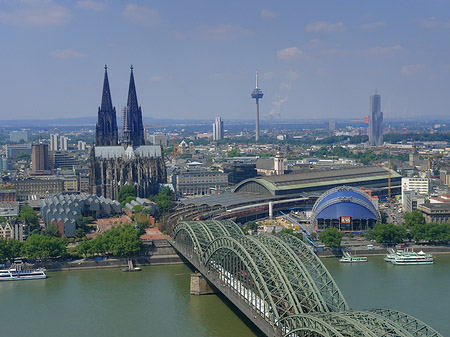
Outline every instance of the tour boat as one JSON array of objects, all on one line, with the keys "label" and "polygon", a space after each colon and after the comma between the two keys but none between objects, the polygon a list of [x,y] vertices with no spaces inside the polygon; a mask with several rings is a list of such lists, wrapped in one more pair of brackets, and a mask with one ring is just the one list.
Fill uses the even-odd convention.
[{"label": "tour boat", "polygon": [[395,265],[411,265],[434,264],[434,256],[431,254],[427,254],[422,251],[418,252],[414,252],[412,249],[404,251],[400,250],[395,251],[391,248],[385,258],[385,261],[390,262]]},{"label": "tour boat", "polygon": [[343,263],[351,263],[364,262],[368,262],[367,257],[351,256],[348,252],[344,252],[344,255],[339,261]]},{"label": "tour boat", "polygon": [[12,264],[10,268],[6,269],[0,269],[0,281],[17,280],[41,279],[43,279],[47,277],[45,273],[45,268],[29,269],[22,269],[20,265],[16,265]]}]

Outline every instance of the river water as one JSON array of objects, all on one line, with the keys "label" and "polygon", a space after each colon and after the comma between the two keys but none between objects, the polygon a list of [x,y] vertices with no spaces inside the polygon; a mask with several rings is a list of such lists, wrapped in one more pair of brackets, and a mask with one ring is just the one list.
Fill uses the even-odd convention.
[{"label": "river water", "polygon": [[[236,336],[253,337],[258,335],[258,331],[224,299],[217,295],[199,296],[189,296],[189,283],[191,270],[184,265],[144,267],[141,273],[124,273],[117,269],[108,269],[73,271],[48,273],[49,279],[28,281],[0,281],[0,336],[65,337],[94,336],[99,337],[158,336],[232,337]],[[409,313],[430,324],[445,336],[450,336],[450,256],[437,256],[436,264],[429,266],[394,266],[383,261],[381,257],[370,257],[368,263],[356,264],[340,264],[337,259],[325,259],[325,264],[335,279],[351,307],[355,309],[378,307],[394,309]]]}]

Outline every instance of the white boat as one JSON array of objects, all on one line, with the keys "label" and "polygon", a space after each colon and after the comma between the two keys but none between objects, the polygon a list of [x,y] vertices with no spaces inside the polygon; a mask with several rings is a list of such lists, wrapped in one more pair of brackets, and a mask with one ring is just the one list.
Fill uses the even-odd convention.
[{"label": "white boat", "polygon": [[384,260],[390,262],[395,265],[412,265],[433,264],[434,262],[434,256],[431,254],[427,254],[422,251],[418,252],[419,253],[407,249],[406,251],[389,249],[388,252],[389,252],[386,256]]},{"label": "white boat", "polygon": [[8,269],[0,269],[0,281],[17,280],[43,279],[47,277],[45,273],[45,268],[29,269],[22,269],[20,265],[16,265],[12,264]]},{"label": "white boat", "polygon": [[353,263],[364,262],[368,262],[367,257],[352,256],[347,252],[343,252],[344,255],[339,261],[343,263]]}]

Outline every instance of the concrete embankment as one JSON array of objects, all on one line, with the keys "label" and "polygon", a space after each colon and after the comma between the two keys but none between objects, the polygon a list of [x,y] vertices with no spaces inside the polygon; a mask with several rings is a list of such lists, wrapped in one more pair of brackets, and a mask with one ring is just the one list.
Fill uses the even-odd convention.
[{"label": "concrete embankment", "polygon": [[[165,240],[155,240],[150,242],[146,242],[143,254],[132,258],[133,264],[136,266],[153,266],[160,265],[181,264],[185,263],[180,257],[169,243]],[[55,261],[50,261],[35,263],[33,267],[45,267],[47,271],[77,270],[82,269],[113,268],[124,267],[128,266],[128,258],[100,258],[92,257],[90,258],[77,260]]]}]

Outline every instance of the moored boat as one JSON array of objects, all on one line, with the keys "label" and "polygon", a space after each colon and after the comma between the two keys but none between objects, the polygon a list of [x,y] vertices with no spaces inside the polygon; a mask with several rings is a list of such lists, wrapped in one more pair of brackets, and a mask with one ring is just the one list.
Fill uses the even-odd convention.
[{"label": "moored boat", "polygon": [[21,265],[17,265],[13,264],[7,269],[0,269],[0,281],[17,280],[43,279],[47,277],[45,273],[45,268],[29,269],[22,269]]},{"label": "moored boat", "polygon": [[353,263],[364,262],[368,262],[367,257],[355,256],[351,256],[348,252],[344,252],[344,255],[339,261],[343,263]]},{"label": "moored boat", "polygon": [[389,252],[384,259],[385,261],[390,262],[395,265],[413,265],[434,264],[434,256],[431,254],[427,254],[422,251],[418,252],[419,253],[407,249],[406,251],[389,249],[388,252]]}]

